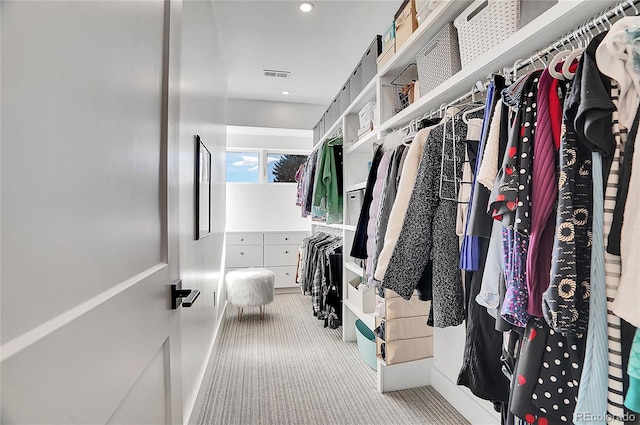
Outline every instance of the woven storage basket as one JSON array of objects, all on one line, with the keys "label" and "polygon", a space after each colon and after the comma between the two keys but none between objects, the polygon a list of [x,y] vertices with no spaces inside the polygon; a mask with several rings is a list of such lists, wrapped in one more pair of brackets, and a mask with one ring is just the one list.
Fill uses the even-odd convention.
[{"label": "woven storage basket", "polygon": [[519,27],[520,0],[476,0],[459,16],[454,20],[454,24],[458,31],[458,35],[460,50],[461,63],[463,67],[488,50],[501,42],[517,31]]},{"label": "woven storage basket", "polygon": [[452,22],[450,23],[442,30],[420,51],[416,57],[416,61],[418,69],[418,76],[420,91],[422,97],[461,69],[457,32]]}]

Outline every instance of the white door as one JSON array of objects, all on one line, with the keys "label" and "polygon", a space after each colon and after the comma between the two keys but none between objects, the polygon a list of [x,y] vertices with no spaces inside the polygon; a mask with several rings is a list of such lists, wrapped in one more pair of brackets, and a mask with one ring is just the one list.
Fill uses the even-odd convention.
[{"label": "white door", "polygon": [[182,419],[179,313],[170,308],[170,283],[179,278],[177,195],[178,86],[180,2],[151,0],[129,1],[1,1],[1,22],[1,110],[1,423],[82,423],[180,423]]}]

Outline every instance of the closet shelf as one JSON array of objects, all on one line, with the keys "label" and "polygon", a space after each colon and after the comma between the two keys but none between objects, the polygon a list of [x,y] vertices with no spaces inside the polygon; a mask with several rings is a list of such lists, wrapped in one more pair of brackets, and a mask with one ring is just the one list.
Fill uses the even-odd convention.
[{"label": "closet shelf", "polygon": [[363,153],[372,154],[372,141],[378,140],[378,130],[374,129],[373,131],[369,133],[365,136],[357,141],[352,145],[346,148],[344,152],[346,154],[350,154],[355,152],[359,153]]},{"label": "closet shelf", "polygon": [[344,264],[345,268],[360,276],[360,277],[364,276],[364,272],[363,268],[360,267],[353,263],[349,262],[345,262]]},{"label": "closet shelf", "polygon": [[[375,102],[376,96],[376,86],[378,80],[376,76],[366,85],[360,93],[331,126],[313,147],[313,150],[323,145],[324,141],[336,133],[337,127],[342,127],[343,119],[346,115],[353,113],[358,113],[368,102]],[[373,133],[377,131],[375,129]]]},{"label": "closet shelf", "polygon": [[442,1],[426,18],[424,22],[419,25],[417,29],[401,47],[390,61],[379,70],[378,75],[396,77],[408,64],[416,62],[416,56],[429,42],[434,37],[450,22],[451,22],[467,8],[472,2],[472,0],[460,0],[458,1]]},{"label": "closet shelf", "polygon": [[344,230],[351,231],[355,232],[356,230],[356,225],[343,225],[343,227],[342,227]]},{"label": "closet shelf", "polygon": [[347,299],[343,299],[343,304],[353,313],[361,320],[365,323],[365,325],[371,329],[375,329],[375,317],[370,313],[365,313],[357,306],[353,303]]},{"label": "closet shelf", "polygon": [[583,1],[560,1],[513,35],[484,53],[453,76],[400,112],[381,124],[379,129],[382,134],[387,130],[400,127],[409,123],[412,119],[436,109],[442,104],[453,100],[469,92],[477,80],[485,81],[491,74],[505,67],[512,67],[515,61],[529,55],[544,46],[561,36],[568,28],[578,25],[601,10],[602,6],[599,2]]},{"label": "closet shelf", "polygon": [[366,185],[366,181],[362,181],[346,187],[345,192],[349,192],[362,189],[365,189]]},{"label": "closet shelf", "polygon": [[337,229],[344,229],[344,225],[339,223],[329,224],[328,224],[325,222],[312,221],[312,225],[313,225],[332,228]]}]

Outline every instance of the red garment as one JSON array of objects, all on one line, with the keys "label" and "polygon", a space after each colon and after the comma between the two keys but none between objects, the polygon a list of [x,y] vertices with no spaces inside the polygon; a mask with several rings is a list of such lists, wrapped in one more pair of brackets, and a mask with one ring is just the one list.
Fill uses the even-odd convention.
[{"label": "red garment", "polygon": [[556,163],[557,151],[554,145],[553,122],[550,118],[550,98],[555,97],[555,101],[559,105],[557,93],[552,87],[557,87],[558,81],[545,70],[541,75],[538,88],[537,109],[537,119],[534,148],[535,160],[532,167],[531,190],[531,215],[529,248],[527,254],[527,269],[526,280],[529,299],[527,313],[542,318],[542,295],[549,285],[555,228],[555,218],[552,214],[557,195],[557,186]]}]

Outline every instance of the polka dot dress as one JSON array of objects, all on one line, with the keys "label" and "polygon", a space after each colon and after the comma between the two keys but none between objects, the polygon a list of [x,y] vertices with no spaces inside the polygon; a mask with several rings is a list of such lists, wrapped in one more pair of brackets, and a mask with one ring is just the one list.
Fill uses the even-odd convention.
[{"label": "polka dot dress", "polygon": [[518,363],[514,377],[511,406],[511,411],[515,416],[524,419],[526,423],[542,425],[555,424],[572,424],[572,416],[577,400],[579,383],[584,355],[584,338],[566,337],[550,328],[543,319],[534,317],[529,322],[524,334]]}]

